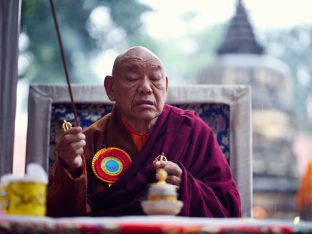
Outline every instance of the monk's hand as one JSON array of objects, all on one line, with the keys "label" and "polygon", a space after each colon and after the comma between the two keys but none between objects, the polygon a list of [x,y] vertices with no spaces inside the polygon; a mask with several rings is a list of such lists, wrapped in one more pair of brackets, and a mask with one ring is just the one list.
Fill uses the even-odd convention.
[{"label": "monk's hand", "polygon": [[167,173],[168,174],[166,182],[176,186],[179,188],[181,183],[182,169],[175,163],[171,161],[154,161],[153,164],[155,169],[164,169]]},{"label": "monk's hand", "polygon": [[59,159],[63,162],[65,167],[72,175],[76,173],[75,172],[82,167],[83,159],[82,161],[83,147],[86,145],[85,136],[82,132],[82,128],[80,127],[74,127],[64,131],[56,145],[56,152]]}]

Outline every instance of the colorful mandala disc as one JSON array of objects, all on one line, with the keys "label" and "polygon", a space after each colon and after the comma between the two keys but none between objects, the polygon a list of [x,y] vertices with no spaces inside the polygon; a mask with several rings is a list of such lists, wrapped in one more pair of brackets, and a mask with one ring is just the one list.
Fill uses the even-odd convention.
[{"label": "colorful mandala disc", "polygon": [[95,155],[92,160],[92,168],[95,175],[101,180],[110,184],[114,183],[128,167],[131,163],[131,159],[129,155],[124,151],[118,148],[112,147],[108,147],[110,148],[104,148],[98,151]]}]

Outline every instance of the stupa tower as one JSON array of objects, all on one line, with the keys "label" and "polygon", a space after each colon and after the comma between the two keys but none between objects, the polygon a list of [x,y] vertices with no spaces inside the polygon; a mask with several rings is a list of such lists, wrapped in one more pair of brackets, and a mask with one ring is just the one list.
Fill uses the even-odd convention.
[{"label": "stupa tower", "polygon": [[[216,56],[213,62],[207,65],[199,74],[196,80],[198,84],[247,85],[251,86],[252,92],[252,119],[253,141],[253,173],[254,203],[260,205],[266,209],[272,209],[273,206],[275,210],[268,213],[278,212],[282,213],[285,206],[290,200],[294,201],[294,195],[296,191],[298,182],[297,173],[297,169],[290,146],[291,146],[295,131],[295,122],[293,110],[293,85],[289,67],[282,61],[265,54],[265,48],[257,41],[255,33],[242,0],[238,0],[235,4],[236,10],[229,22],[224,37],[216,51]],[[293,210],[295,202],[291,203]],[[278,188],[277,184],[284,184]],[[272,201],[276,202],[274,204],[270,203]]]},{"label": "stupa tower", "polygon": [[239,54],[243,53],[254,54],[263,54],[263,48],[256,40],[254,33],[253,28],[249,21],[248,14],[247,16],[246,10],[242,2],[242,0],[238,0],[236,6],[236,12],[235,14],[229,23],[228,29],[224,38],[223,42],[217,50],[217,54],[221,55],[224,54]]}]

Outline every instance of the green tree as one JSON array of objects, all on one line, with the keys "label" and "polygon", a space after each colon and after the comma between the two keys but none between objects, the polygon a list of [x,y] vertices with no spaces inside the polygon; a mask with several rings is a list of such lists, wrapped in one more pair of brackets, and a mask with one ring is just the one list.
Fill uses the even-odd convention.
[{"label": "green tree", "polygon": [[[128,46],[128,39],[133,44],[139,38],[142,33],[141,29],[142,23],[140,19],[141,14],[152,9],[134,0],[123,1],[121,0],[90,0],[80,1],[70,0],[66,1],[58,0],[54,2],[56,10],[68,67],[72,83],[78,83],[93,82],[94,75],[90,65],[91,58],[95,56],[99,51],[109,49],[121,50]],[[54,27],[49,1],[31,0],[25,0],[22,2],[21,33],[28,42],[27,45],[22,48],[20,53],[25,69],[20,71],[20,78],[27,78],[30,82],[45,83],[61,83],[65,82],[64,71],[61,63],[60,52],[58,47],[56,34]],[[100,15],[99,26],[92,22],[92,14],[94,15],[96,11],[102,13]],[[105,22],[101,22],[101,16],[104,17]]]}]

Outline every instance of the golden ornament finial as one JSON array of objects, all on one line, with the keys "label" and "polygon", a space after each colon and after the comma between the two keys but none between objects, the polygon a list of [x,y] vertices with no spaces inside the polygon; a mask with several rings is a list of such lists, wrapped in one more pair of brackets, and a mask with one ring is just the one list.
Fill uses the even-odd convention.
[{"label": "golden ornament finial", "polygon": [[62,125],[62,127],[64,131],[68,130],[72,128],[72,124],[71,123],[66,121],[65,119]]},{"label": "golden ornament finial", "polygon": [[167,161],[167,159],[163,151],[161,154],[156,157],[154,161]]},{"label": "golden ornament finial", "polygon": [[158,169],[156,175],[156,177],[158,180],[157,184],[164,184],[166,183],[167,175],[168,175],[166,171],[165,170],[161,168],[162,169]]}]

